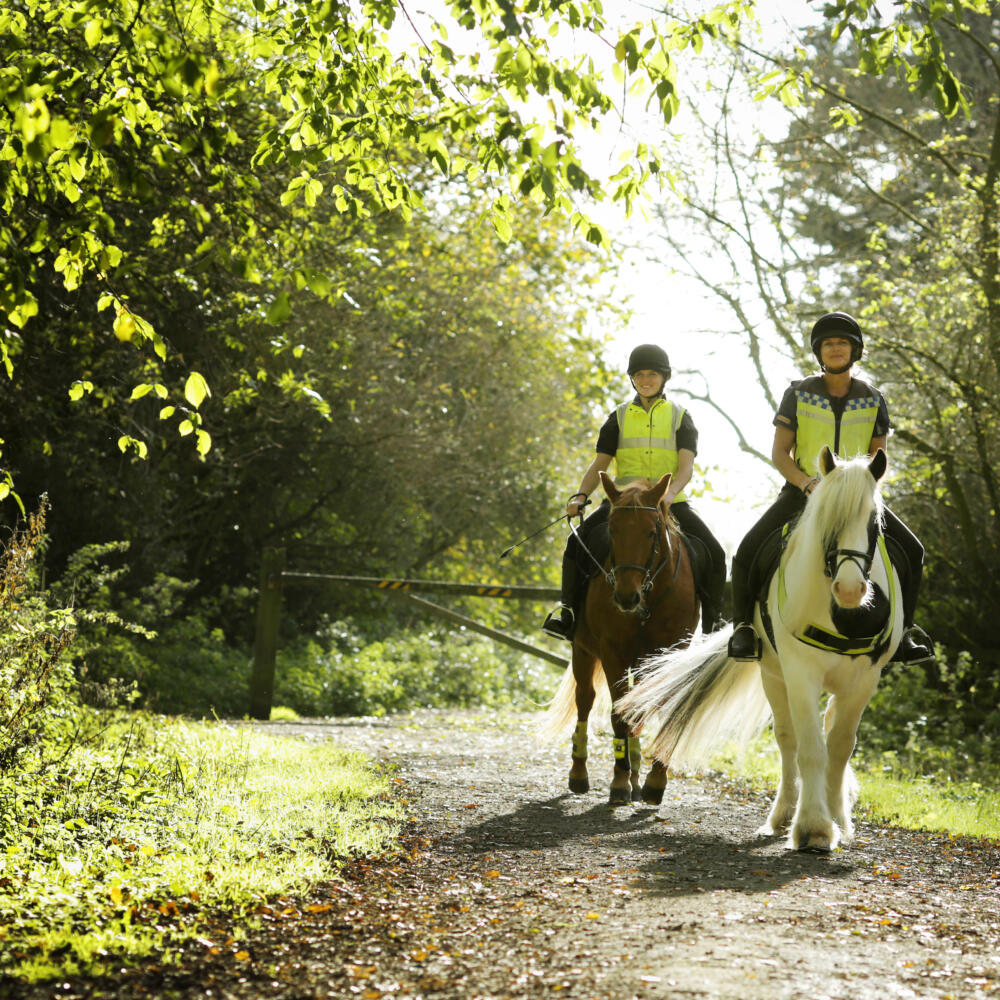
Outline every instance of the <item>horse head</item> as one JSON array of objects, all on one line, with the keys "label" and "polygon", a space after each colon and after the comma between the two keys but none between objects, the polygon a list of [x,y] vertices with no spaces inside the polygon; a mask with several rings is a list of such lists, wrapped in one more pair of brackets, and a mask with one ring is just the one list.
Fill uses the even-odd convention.
[{"label": "horse head", "polygon": [[882,518],[882,506],[877,487],[887,468],[887,456],[881,448],[871,458],[865,456],[839,464],[828,447],[823,447],[818,462],[821,482],[807,505],[807,511],[814,515],[823,541],[824,571],[829,580],[833,600],[843,609],[859,608],[871,598],[869,578]]},{"label": "horse head", "polygon": [[668,513],[661,502],[673,476],[668,473],[652,485],[645,481],[635,482],[619,489],[603,470],[600,477],[603,488],[611,503],[608,521],[611,547],[608,578],[612,587],[614,603],[620,611],[649,617],[646,598],[661,570],[672,562],[672,550],[669,534],[666,529]]}]

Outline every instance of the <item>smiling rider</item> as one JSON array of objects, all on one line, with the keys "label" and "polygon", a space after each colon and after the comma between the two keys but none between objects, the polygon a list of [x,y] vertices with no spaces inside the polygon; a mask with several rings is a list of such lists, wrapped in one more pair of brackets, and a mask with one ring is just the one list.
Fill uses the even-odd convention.
[{"label": "smiling rider", "polygon": [[[731,657],[744,660],[761,658],[761,642],[752,625],[756,595],[751,591],[749,577],[754,558],[767,538],[799,515],[819,480],[818,455],[825,444],[836,455],[847,458],[886,450],[890,425],[887,403],[878,389],[853,375],[853,366],[863,355],[864,341],[859,322],[846,312],[836,311],[820,316],[810,331],[810,343],[822,372],[792,383],[786,391],[773,421],[775,431],[772,446],[772,463],[787,480],[773,504],[743,538],[732,562],[733,620],[735,625],[728,652]],[[893,660],[917,663],[933,656],[929,638],[913,622],[925,550],[919,540],[888,507],[884,507],[884,534],[897,542],[906,555],[910,571],[902,574],[904,633]]]},{"label": "smiling rider", "polygon": [[[670,471],[673,477],[663,499],[683,532],[701,540],[710,554],[711,570],[702,596],[704,632],[717,628],[726,573],[725,551],[682,493],[691,479],[699,434],[688,411],[664,395],[664,388],[672,373],[667,353],[656,344],[642,344],[631,351],[627,370],[635,395],[609,414],[598,435],[595,458],[582,476],[578,490],[568,500],[566,510],[570,517],[578,516],[592,491],[600,484],[599,474],[615,462],[615,481],[618,487],[643,478],[654,482]],[[576,534],[570,533],[563,557],[561,605],[545,619],[542,630],[556,638],[572,639],[589,574],[580,564],[580,545]],[[577,530],[585,544],[597,527],[607,522],[611,504],[606,498]]]}]

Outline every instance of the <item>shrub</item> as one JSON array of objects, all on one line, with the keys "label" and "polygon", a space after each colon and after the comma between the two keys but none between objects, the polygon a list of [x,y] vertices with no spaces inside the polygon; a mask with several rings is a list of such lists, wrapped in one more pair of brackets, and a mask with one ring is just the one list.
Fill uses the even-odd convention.
[{"label": "shrub", "polygon": [[40,743],[49,731],[69,725],[69,710],[74,701],[73,677],[65,653],[74,633],[74,616],[68,609],[51,607],[37,590],[36,554],[43,546],[47,500],[43,497],[38,512],[29,516],[26,527],[17,527],[0,555],[0,769],[10,769],[26,747]]},{"label": "shrub", "polygon": [[880,756],[894,769],[917,775],[947,774],[956,778],[981,776],[982,767],[993,769],[1000,767],[1000,747],[996,735],[1000,722],[999,679],[982,682],[968,653],[960,653],[952,660],[947,660],[940,649],[936,668],[894,666],[884,675],[859,727],[858,746],[863,759],[870,764]]},{"label": "shrub", "polygon": [[468,633],[427,631],[395,635],[376,642],[362,642],[346,623],[338,623],[327,635],[327,643],[312,641],[279,651],[274,700],[304,715],[377,715],[423,707],[530,706],[548,699],[555,684],[555,669],[527,656],[496,647],[494,643]]},{"label": "shrub", "polygon": [[61,580],[52,586],[54,594],[87,606],[78,613],[79,631],[72,658],[81,684],[81,695],[88,704],[109,707],[122,703],[124,695],[134,692],[148,709],[167,714],[237,717],[247,714],[249,706],[250,661],[248,651],[232,647],[220,628],[208,624],[215,611],[210,602],[203,601],[195,609],[184,609],[194,584],[161,574],[150,584],[129,594],[123,581],[129,571],[127,564],[110,565],[128,551],[127,543],[115,542],[86,546],[73,555]]}]

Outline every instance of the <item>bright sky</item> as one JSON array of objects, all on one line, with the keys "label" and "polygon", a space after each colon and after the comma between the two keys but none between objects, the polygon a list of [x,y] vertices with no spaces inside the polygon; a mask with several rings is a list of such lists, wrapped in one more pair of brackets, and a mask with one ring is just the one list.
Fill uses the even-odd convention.
[{"label": "bright sky", "polygon": [[[773,411],[760,393],[743,338],[732,336],[738,325],[730,310],[695,281],[673,271],[668,256],[632,252],[624,261],[620,285],[633,296],[634,313],[628,330],[615,331],[608,362],[622,371],[630,349],[643,341],[658,343],[668,351],[675,374],[667,390],[684,388],[702,395],[707,378],[713,399],[727,403],[750,443],[765,455],[770,455]],[[689,409],[699,431],[699,448],[693,487],[707,486],[707,494],[692,501],[731,556],[745,533],[776,495],[782,479],[770,466],[740,450],[734,429],[707,404],[678,397]],[[770,18],[763,27],[765,46],[790,37],[793,24],[810,18],[808,6],[800,0],[762,0]],[[780,134],[782,113],[775,100],[740,108],[738,120],[749,140],[759,133]],[[609,211],[601,220],[610,230],[642,239],[645,230],[655,232],[657,222],[615,220]],[[800,375],[777,352],[769,362],[776,385]],[[670,129],[682,144],[691,120],[683,108]],[[632,390],[623,374],[622,399]],[[711,271],[712,260],[703,260],[700,265]],[[753,303],[744,303],[752,314]]]},{"label": "bright sky", "polygon": [[[623,372],[619,399],[627,398],[631,390],[623,369],[629,352],[638,343],[655,342],[667,349],[675,373],[670,387],[702,393],[705,382],[696,370],[709,379],[713,398],[734,401],[745,436],[764,454],[770,454],[773,411],[764,403],[747,355],[735,338],[724,334],[735,329],[735,320],[697,284],[672,272],[669,263],[635,251],[624,258],[617,286],[632,297],[634,314],[627,330],[605,331],[613,336],[608,363]],[[733,429],[707,405],[694,402],[688,406],[700,434],[694,486],[707,485],[711,493],[694,501],[697,508],[731,555],[745,532],[774,497],[781,479],[770,467],[740,451]],[[647,143],[662,145],[663,122],[643,123],[640,117],[621,132],[612,130],[602,137],[581,137],[588,155],[618,168],[618,158],[640,128]],[[767,47],[792,34],[792,26],[817,17],[805,0],[759,0],[764,36],[762,44]],[[599,206],[596,217],[612,235],[639,242],[644,235],[641,219],[625,220],[620,206]],[[738,117],[749,136],[762,130],[773,130],[780,113],[774,101],[748,105]],[[649,18],[655,11],[645,0],[605,0],[606,15],[619,14],[624,27]],[[426,12],[447,19],[441,0],[425,0],[407,11],[423,37],[430,37]],[[686,82],[703,70],[707,58],[684,52],[681,57],[681,74]],[[571,44],[588,46],[584,53],[609,64],[609,47],[601,41],[576,38]],[[580,475],[592,458],[599,422],[581,440]],[[693,119],[682,110],[670,127],[675,142],[682,143]],[[393,32],[402,48],[415,43],[411,25],[400,21]],[[460,46],[471,38],[457,27],[449,36],[449,45]],[[689,9],[701,12],[715,5],[709,0],[690,0]],[[697,100],[712,101],[703,84]],[[568,494],[576,488],[576,481],[566,484]],[[774,373],[779,382],[784,376],[779,367]],[[788,368],[787,378],[796,377],[796,370]],[[775,365],[783,364],[775,354]]]}]

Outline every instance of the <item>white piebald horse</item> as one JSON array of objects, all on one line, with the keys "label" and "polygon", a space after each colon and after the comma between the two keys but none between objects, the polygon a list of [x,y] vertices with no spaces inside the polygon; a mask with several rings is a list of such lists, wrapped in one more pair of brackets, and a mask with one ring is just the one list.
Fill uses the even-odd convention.
[{"label": "white piebald horse", "polygon": [[[821,479],[792,530],[763,602],[756,606],[755,627],[764,640],[761,662],[731,660],[727,653],[728,632],[717,632],[682,650],[667,650],[644,661],[639,681],[620,704],[620,710],[633,725],[660,727],[648,751],[664,764],[701,763],[728,739],[748,743],[772,718],[781,760],[781,779],[768,816],[758,833],[767,837],[789,828],[788,845],[797,850],[828,851],[853,839],[852,811],[859,789],[850,764],[859,721],[903,632],[900,581],[888,557],[882,532],[882,500],[877,486],[888,466],[884,451],[839,464],[825,447],[819,457]],[[832,693],[821,719],[818,702],[824,690]]]}]

